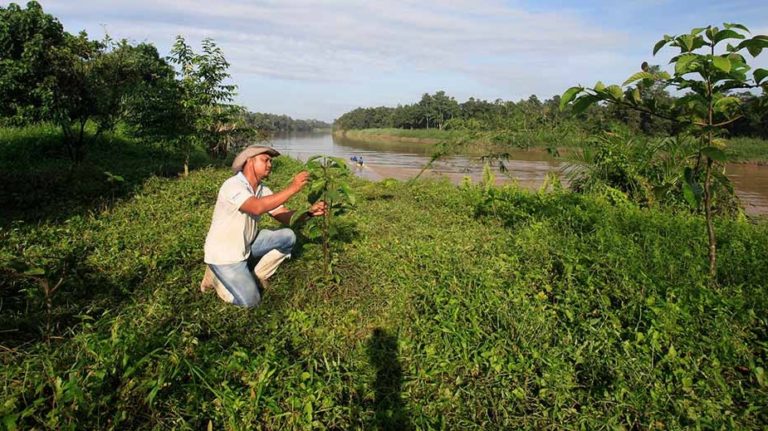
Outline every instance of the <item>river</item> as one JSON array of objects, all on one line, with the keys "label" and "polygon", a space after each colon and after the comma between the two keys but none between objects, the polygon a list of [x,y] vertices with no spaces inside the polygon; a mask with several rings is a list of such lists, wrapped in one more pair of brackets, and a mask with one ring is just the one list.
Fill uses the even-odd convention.
[{"label": "river", "polygon": [[[429,160],[430,146],[425,144],[403,143],[393,142],[387,143],[365,142],[338,137],[327,133],[294,133],[275,136],[271,141],[271,145],[282,153],[303,161],[314,155],[323,154],[342,158],[348,161],[356,174],[364,178],[376,181],[386,178],[406,179],[413,178]],[[729,164],[725,169],[748,215],[768,215],[768,166],[759,166],[752,164]],[[514,180],[505,178],[500,174],[496,174],[498,182],[516,181],[522,188],[535,189],[540,187],[548,172],[562,173],[564,163],[541,151],[516,150],[510,153],[510,160],[504,163],[509,170],[508,175]],[[454,156],[437,162],[427,176],[444,176],[457,183],[465,177],[469,177],[476,181],[480,179],[483,165],[482,161],[461,156]],[[354,156],[362,157],[365,163],[362,167],[358,167],[349,159]]]}]

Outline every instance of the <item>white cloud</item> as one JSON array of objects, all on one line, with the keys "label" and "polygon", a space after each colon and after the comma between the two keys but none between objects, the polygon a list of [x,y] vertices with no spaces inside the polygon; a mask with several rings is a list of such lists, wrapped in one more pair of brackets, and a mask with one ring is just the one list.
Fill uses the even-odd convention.
[{"label": "white cloud", "polygon": [[[152,42],[162,51],[168,49],[176,34],[182,34],[196,48],[203,37],[212,37],[223,50],[243,95],[255,94],[253,89],[243,90],[241,82],[292,82],[313,88],[319,96],[325,90],[329,97],[345,92],[345,88],[370,88],[366,100],[416,100],[421,94],[393,96],[416,86],[428,92],[437,83],[456,84],[454,88],[442,87],[450,94],[464,94],[479,88],[477,97],[496,98],[526,97],[533,93],[548,97],[575,83],[617,82],[636,70],[640,62],[649,59],[653,41],[638,36],[637,30],[613,29],[574,4],[560,10],[526,10],[519,3],[499,0],[400,0],[396,1],[236,0],[207,1],[199,0],[150,1],[146,0],[42,0],[45,10],[60,18],[70,33],[86,28],[93,38],[100,36],[102,23],[113,37]],[[295,116],[321,111],[305,103],[293,112],[279,112]],[[241,101],[254,110],[267,110],[270,101]],[[317,101],[328,104],[327,120],[344,112],[326,101]],[[398,84],[390,80],[391,75],[421,81]],[[641,2],[634,1],[627,11],[638,12]],[[618,15],[622,10],[614,8],[611,13]],[[657,1],[654,7],[666,7]]]}]

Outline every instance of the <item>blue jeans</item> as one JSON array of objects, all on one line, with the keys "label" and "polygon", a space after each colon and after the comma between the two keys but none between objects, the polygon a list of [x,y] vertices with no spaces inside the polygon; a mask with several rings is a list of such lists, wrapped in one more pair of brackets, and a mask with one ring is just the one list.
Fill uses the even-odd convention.
[{"label": "blue jeans", "polygon": [[274,249],[289,256],[296,240],[296,234],[288,227],[274,231],[268,230],[260,230],[251,246],[251,258],[234,264],[220,265],[208,264],[212,271],[225,287],[233,295],[233,304],[243,307],[257,307],[261,301],[261,297],[255,276],[252,271],[258,259]]}]

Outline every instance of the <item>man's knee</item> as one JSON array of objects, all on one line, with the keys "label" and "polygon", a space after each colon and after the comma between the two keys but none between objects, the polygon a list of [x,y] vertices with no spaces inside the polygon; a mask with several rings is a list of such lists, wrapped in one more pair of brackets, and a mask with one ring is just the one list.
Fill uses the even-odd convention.
[{"label": "man's knee", "polygon": [[280,246],[278,249],[285,254],[290,254],[292,249],[296,242],[296,235],[292,229],[288,228],[283,228],[278,231],[280,236]]}]

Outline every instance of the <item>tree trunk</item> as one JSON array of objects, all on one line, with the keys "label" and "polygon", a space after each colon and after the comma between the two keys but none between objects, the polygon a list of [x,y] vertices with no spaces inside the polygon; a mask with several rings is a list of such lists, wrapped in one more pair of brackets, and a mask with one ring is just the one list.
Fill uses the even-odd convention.
[{"label": "tree trunk", "polygon": [[712,159],[707,156],[707,162],[705,174],[704,189],[704,194],[705,216],[707,228],[708,240],[709,271],[711,279],[714,280],[716,276],[716,238],[713,224],[711,198],[711,181]]}]

